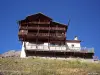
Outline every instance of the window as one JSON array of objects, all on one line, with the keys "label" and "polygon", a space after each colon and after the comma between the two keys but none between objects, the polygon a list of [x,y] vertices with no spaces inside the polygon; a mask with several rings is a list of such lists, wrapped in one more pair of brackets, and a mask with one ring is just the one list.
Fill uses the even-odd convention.
[{"label": "window", "polygon": [[72,44],[72,49],[74,46],[74,44]]}]

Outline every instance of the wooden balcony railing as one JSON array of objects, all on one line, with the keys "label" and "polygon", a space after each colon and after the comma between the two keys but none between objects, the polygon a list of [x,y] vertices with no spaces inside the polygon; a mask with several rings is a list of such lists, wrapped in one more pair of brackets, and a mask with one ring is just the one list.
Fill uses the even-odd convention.
[{"label": "wooden balcony railing", "polygon": [[[51,44],[47,46],[47,45],[40,44],[36,44],[28,43],[27,45],[26,43],[26,48],[29,50],[38,50],[36,51],[40,50],[44,51],[47,50],[51,51],[49,50],[53,51],[52,50],[58,51],[58,50],[62,52],[62,51],[73,52],[87,53],[94,53],[94,48],[90,48],[82,47],[75,47],[71,48],[73,47],[68,47],[65,45],[53,45]],[[36,48],[36,46],[37,46],[37,47]]]},{"label": "wooden balcony railing", "polygon": [[21,23],[22,25],[25,24],[50,24],[50,22],[39,22],[33,21],[35,22],[27,22]]},{"label": "wooden balcony railing", "polygon": [[18,29],[22,29],[35,30],[39,30],[37,29],[42,30],[61,30],[65,31],[67,29],[65,28],[52,27],[25,27],[23,26]]},{"label": "wooden balcony railing", "polygon": [[64,37],[66,35],[62,34],[55,34],[49,33],[51,34],[45,33],[29,33],[26,35],[38,36],[53,36],[51,37],[55,36],[60,37]]},{"label": "wooden balcony railing", "polygon": [[23,32],[19,32],[18,35],[22,35],[33,36],[44,36],[42,37],[46,36],[44,37],[48,36],[55,37],[60,37],[58,38],[62,37],[65,37],[65,34],[57,34],[49,33],[51,34],[45,33],[31,33]]}]

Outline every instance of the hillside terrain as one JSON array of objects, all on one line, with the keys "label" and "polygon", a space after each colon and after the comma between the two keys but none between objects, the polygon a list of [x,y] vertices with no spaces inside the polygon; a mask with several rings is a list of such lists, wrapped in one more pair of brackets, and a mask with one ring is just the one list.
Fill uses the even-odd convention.
[{"label": "hillside terrain", "polygon": [[17,57],[8,57],[6,58],[0,58],[0,75],[100,75],[100,62],[95,63],[93,62],[82,62],[78,60],[70,61],[72,60],[60,60],[56,59],[38,58],[40,57],[32,58],[34,57],[22,59]]},{"label": "hillside terrain", "polygon": [[20,56],[20,52],[22,51],[9,50],[11,51],[6,52],[2,54],[0,54],[0,57],[19,57]]}]

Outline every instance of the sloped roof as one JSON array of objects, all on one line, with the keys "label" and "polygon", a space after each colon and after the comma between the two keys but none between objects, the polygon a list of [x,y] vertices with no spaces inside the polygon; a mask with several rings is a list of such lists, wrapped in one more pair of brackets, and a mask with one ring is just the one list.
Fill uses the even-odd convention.
[{"label": "sloped roof", "polygon": [[27,19],[31,17],[35,18],[39,18],[41,16],[50,20],[51,20],[53,19],[47,16],[42,13],[39,12],[39,13],[28,16],[25,18]]},{"label": "sloped roof", "polygon": [[75,43],[80,43],[82,41],[78,40],[66,40],[66,42]]},{"label": "sloped roof", "polygon": [[67,26],[69,25],[62,24],[58,22],[53,21],[52,23],[55,24],[60,25]]},{"label": "sloped roof", "polygon": [[57,25],[55,24],[65,26],[67,29],[68,25],[64,24],[62,24],[58,22],[53,21],[53,19],[47,16],[42,13],[38,12],[40,13],[38,13],[31,15],[27,16],[24,20],[20,20],[19,23],[22,22],[29,22],[29,21],[38,19],[42,17],[49,20],[50,22],[51,20],[51,24]]}]

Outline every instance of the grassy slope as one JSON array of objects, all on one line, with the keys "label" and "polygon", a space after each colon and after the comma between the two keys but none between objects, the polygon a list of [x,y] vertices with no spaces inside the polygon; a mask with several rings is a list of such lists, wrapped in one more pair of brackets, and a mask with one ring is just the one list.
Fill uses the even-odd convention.
[{"label": "grassy slope", "polygon": [[[100,75],[100,63],[85,63],[85,62],[83,63],[79,61],[72,61],[62,60],[58,60],[54,59],[54,60],[49,59],[37,58],[29,58],[25,59],[15,58],[4,58],[0,59],[0,72],[4,74],[2,75],[93,75],[92,73],[94,73],[94,75],[99,75]],[[89,74],[90,73],[92,74]],[[99,74],[96,74],[97,73]]]}]

